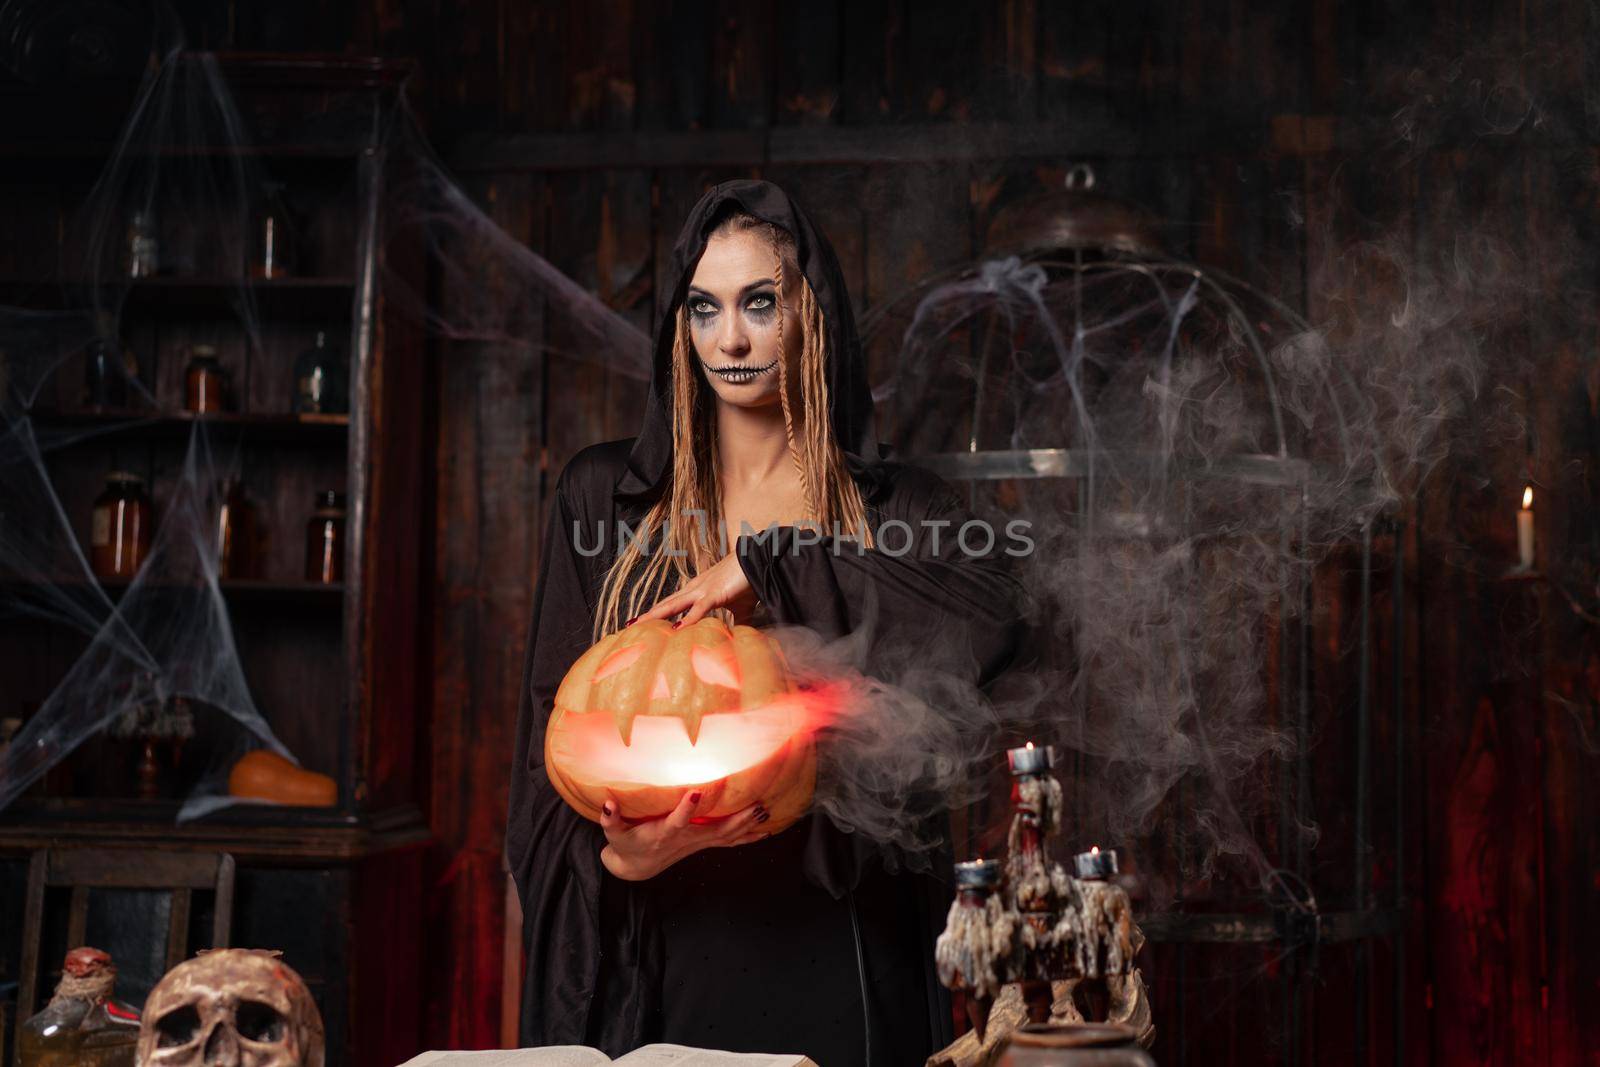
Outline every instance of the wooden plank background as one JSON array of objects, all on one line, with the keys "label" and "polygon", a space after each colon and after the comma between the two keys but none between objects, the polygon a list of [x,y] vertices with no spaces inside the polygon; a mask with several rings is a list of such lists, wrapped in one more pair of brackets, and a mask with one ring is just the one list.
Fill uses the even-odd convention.
[{"label": "wooden plank background", "polygon": [[[1378,550],[1403,562],[1403,626],[1378,632],[1377,665],[1399,658],[1403,673],[1376,671],[1373,735],[1380,764],[1398,750],[1406,780],[1400,819],[1378,835],[1384,848],[1405,837],[1403,868],[1374,852],[1373,893],[1406,890],[1406,937],[1362,956],[1326,951],[1306,1006],[1304,1042],[1288,1048],[1270,987],[1296,965],[1257,948],[1163,950],[1154,956],[1163,1064],[1394,1062],[1445,1064],[1600,1063],[1600,715],[1596,627],[1549,584],[1500,578],[1515,553],[1514,509],[1524,481],[1536,485],[1540,559],[1593,610],[1600,511],[1592,470],[1599,442],[1594,253],[1600,194],[1593,4],[1579,0],[1190,4],[822,0],[793,4],[698,0],[335,4],[239,0],[189,8],[196,41],[261,49],[345,48],[419,57],[410,94],[471,194],[506,229],[647,330],[653,325],[662,262],[685,211],[709,183],[740,174],[773,177],[805,200],[837,245],[859,314],[930,271],[971,257],[993,210],[1089,161],[1104,185],[1171,218],[1172,249],[1258,282],[1315,318],[1325,312],[1312,267],[1343,243],[1384,237],[1420,255],[1489,218],[1532,265],[1518,329],[1500,328],[1479,399],[1519,421],[1518,448],[1467,452],[1437,469],[1405,511],[1402,538]],[[513,346],[454,344],[438,359],[433,727],[429,813],[440,842],[431,867],[429,1044],[485,1048],[498,1042],[505,889],[499,858],[518,670],[544,506],[554,475],[577,447],[634,432],[640,385],[587,359],[535,358]],[[1401,952],[1401,1013],[1383,980],[1371,983],[1358,1015],[1351,983],[1355,967],[1387,975]],[[1327,847],[1349,856],[1348,813],[1330,813]],[[1318,738],[1336,756],[1353,743],[1342,727]],[[1400,139],[1403,117],[1419,118],[1419,140]],[[1378,792],[1372,810],[1380,820],[1396,799]],[[1527,106],[1513,135],[1499,121]],[[1335,757],[1318,774],[1350,773]]]}]

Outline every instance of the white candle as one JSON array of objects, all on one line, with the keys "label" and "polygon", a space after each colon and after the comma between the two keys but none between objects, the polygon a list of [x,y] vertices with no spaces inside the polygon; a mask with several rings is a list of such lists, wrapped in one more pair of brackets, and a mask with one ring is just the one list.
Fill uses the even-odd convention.
[{"label": "white candle", "polygon": [[1010,773],[1014,776],[1046,773],[1053,767],[1054,757],[1054,746],[1048,745],[1038,749],[1030,740],[1024,747],[1007,750],[1008,762]]},{"label": "white candle", "polygon": [[1534,561],[1534,517],[1532,508],[1533,492],[1530,485],[1524,491],[1522,505],[1517,517],[1518,549],[1521,568],[1532,568]]},{"label": "white candle", "polygon": [[1104,880],[1118,873],[1118,866],[1115,852],[1111,850],[1102,851],[1097,846],[1093,846],[1090,851],[1074,855],[1074,865],[1076,877],[1081,880]]}]

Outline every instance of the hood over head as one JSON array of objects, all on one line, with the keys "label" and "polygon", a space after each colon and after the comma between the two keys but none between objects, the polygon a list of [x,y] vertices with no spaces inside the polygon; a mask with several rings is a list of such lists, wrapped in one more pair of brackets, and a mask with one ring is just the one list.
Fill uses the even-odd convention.
[{"label": "hood over head", "polygon": [[827,335],[826,364],[831,422],[835,440],[846,455],[846,465],[870,504],[884,485],[876,467],[890,450],[877,440],[872,395],[868,385],[866,364],[844,280],[831,244],[795,201],[777,185],[763,180],[737,179],[721,183],[706,192],[690,212],[674,244],[667,276],[669,298],[656,332],[651,379],[643,423],[613,494],[618,501],[643,504],[652,502],[663,492],[672,467],[672,351],[677,314],[710,234],[727,214],[738,210],[779,227],[794,235],[799,266],[820,305]]}]

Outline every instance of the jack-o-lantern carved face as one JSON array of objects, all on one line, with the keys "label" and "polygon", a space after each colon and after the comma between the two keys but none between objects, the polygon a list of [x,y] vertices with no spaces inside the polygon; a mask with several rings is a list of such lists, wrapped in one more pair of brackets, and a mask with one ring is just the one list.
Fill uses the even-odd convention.
[{"label": "jack-o-lantern carved face", "polygon": [[669,813],[686,787],[728,780],[715,806],[701,817],[720,818],[760,800],[771,814],[767,827],[774,832],[796,821],[810,804],[815,778],[811,705],[797,690],[778,643],[752,626],[729,626],[709,616],[676,631],[665,620],[648,620],[601,639],[572,666],[557,692],[545,740],[546,771],[558,791],[579,813],[596,820],[608,789],[616,795],[625,818],[645,818]]},{"label": "jack-o-lantern carved face", "polygon": [[171,969],[151,991],[145,1003],[136,1055],[138,1067],[323,1067],[325,1052],[323,1024],[318,1009],[302,979],[273,952],[247,949],[224,949],[204,953]]}]

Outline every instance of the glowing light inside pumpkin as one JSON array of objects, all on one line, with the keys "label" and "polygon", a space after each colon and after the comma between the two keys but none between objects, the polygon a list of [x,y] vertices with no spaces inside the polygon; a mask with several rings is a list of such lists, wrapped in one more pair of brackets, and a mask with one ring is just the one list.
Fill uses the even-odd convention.
[{"label": "glowing light inside pumpkin", "polygon": [[623,745],[610,713],[570,714],[563,719],[554,743],[564,751],[565,765],[580,770],[585,778],[617,784],[684,785],[707,783],[756,766],[775,756],[805,723],[800,708],[786,703],[743,712],[707,715],[702,721],[698,742],[692,745],[682,719],[674,716],[640,715],[634,719],[631,744]]},{"label": "glowing light inside pumpkin", "polygon": [[639,715],[634,718],[631,744],[623,745],[610,712],[566,713],[556,727],[551,742],[563,765],[581,779],[621,788],[631,785],[669,786],[707,784],[758,766],[780,754],[792,737],[815,730],[837,710],[838,693],[830,690],[811,690],[790,695],[758,709],[704,715],[697,743],[691,744],[683,720],[675,716]]}]

